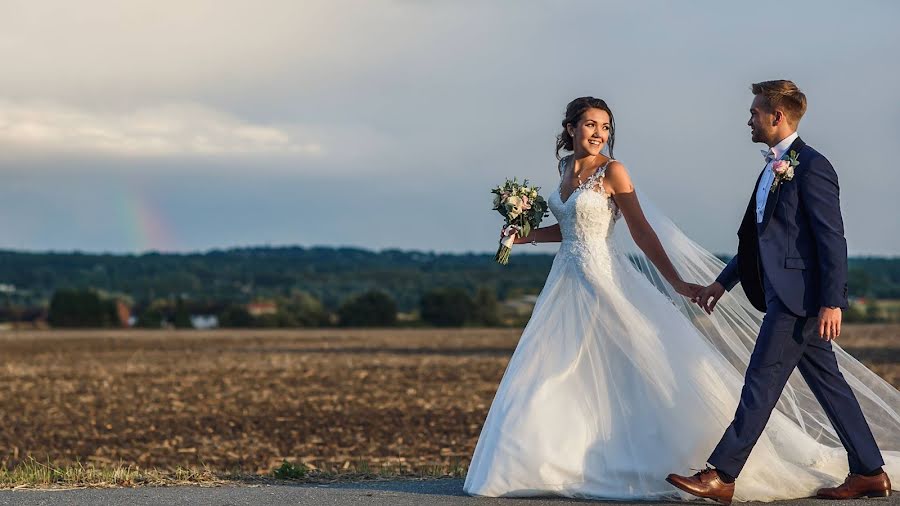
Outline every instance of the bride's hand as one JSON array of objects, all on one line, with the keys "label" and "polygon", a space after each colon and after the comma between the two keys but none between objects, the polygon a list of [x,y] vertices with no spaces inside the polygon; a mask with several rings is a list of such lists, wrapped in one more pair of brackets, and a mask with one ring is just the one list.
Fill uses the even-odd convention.
[{"label": "bride's hand", "polygon": [[698,296],[699,298],[700,291],[704,288],[700,285],[682,281],[678,281],[673,287],[679,294],[690,299],[693,303]]},{"label": "bride's hand", "polygon": [[[513,244],[520,244],[523,242],[521,237],[518,236],[518,234],[513,234],[514,236]],[[499,239],[502,240],[506,237],[508,237],[504,235],[503,229],[501,229],[500,235]]]},{"label": "bride's hand", "polygon": [[[513,244],[526,244],[531,242],[531,239],[530,239],[526,237],[522,237],[517,234],[515,234],[515,238],[514,239]],[[501,240],[505,237],[502,229],[500,233],[500,238]]]}]

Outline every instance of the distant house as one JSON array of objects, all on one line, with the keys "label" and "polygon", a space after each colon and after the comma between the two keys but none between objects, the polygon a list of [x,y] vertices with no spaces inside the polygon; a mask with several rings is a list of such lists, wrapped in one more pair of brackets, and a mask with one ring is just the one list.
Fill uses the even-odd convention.
[{"label": "distant house", "polygon": [[246,308],[249,314],[255,317],[258,317],[264,315],[277,314],[277,304],[273,301],[258,301],[247,304]]},{"label": "distant house", "polygon": [[193,327],[197,329],[208,329],[217,328],[219,325],[218,317],[215,315],[191,315],[190,320]]},{"label": "distant house", "polygon": [[129,327],[133,325],[132,320],[131,308],[129,306],[126,302],[118,298],[115,302],[115,308],[118,319],[121,327]]},{"label": "distant house", "polygon": [[419,315],[414,312],[397,312],[397,322],[414,322],[420,319]]},{"label": "distant house", "polygon": [[516,299],[506,300],[501,303],[503,309],[507,312],[519,316],[529,315],[533,310],[539,295],[528,295],[524,295]]}]

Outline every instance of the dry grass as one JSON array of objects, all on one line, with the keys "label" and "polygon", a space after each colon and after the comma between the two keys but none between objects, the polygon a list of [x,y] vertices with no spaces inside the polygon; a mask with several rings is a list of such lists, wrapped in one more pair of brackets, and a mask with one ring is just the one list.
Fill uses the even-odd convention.
[{"label": "dry grass", "polygon": [[59,467],[49,462],[41,462],[31,458],[10,469],[0,469],[0,488],[43,488],[55,486],[101,487],[152,485],[184,485],[188,484],[211,485],[233,481],[233,477],[207,469],[196,469],[176,468],[166,471],[160,471],[155,469],[143,470],[131,465],[97,466],[91,464],[85,465],[80,462]]},{"label": "dry grass", "polygon": [[0,469],[0,489],[87,488],[99,488],[149,486],[176,486],[180,485],[213,486],[242,484],[249,485],[290,482],[319,483],[328,483],[352,481],[371,481],[405,479],[426,479],[464,477],[466,468],[459,466],[427,466],[417,469],[386,465],[373,468],[365,461],[359,461],[348,467],[334,467],[330,469],[313,469],[305,465],[285,462],[271,474],[262,475],[219,471],[205,467],[160,469],[156,468],[145,469],[129,464],[99,465],[77,463],[61,466],[31,458],[10,469]]},{"label": "dry grass", "polygon": [[[396,477],[463,475],[497,385],[521,331],[516,329],[416,330],[327,330],[289,331],[69,331],[0,333],[0,487],[64,484],[86,486],[258,481],[288,460],[302,470],[300,479],[318,481]],[[897,387],[900,383],[900,326],[848,326],[840,342]]]}]

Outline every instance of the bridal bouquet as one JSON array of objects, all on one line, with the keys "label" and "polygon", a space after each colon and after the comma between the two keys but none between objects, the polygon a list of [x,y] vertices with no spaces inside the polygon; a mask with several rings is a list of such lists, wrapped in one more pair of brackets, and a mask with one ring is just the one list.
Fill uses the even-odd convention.
[{"label": "bridal bouquet", "polygon": [[538,227],[543,217],[548,216],[548,206],[544,198],[539,195],[540,187],[530,187],[526,178],[520,185],[515,178],[491,190],[494,195],[493,209],[498,211],[504,218],[503,237],[500,241],[500,246],[495,256],[495,260],[502,265],[508,264],[511,248],[517,236],[525,237],[529,235],[533,229]]}]

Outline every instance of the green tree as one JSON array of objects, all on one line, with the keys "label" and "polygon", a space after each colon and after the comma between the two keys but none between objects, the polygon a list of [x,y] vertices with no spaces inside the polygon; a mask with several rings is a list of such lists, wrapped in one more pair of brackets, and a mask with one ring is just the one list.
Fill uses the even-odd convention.
[{"label": "green tree", "polygon": [[344,302],[338,310],[339,324],[343,326],[396,326],[397,310],[395,300],[385,293],[378,291],[369,291]]},{"label": "green tree", "polygon": [[471,297],[463,290],[458,288],[431,290],[423,295],[420,305],[420,312],[422,320],[432,325],[443,327],[461,326],[475,318],[475,304]]},{"label": "green tree", "polygon": [[495,291],[491,287],[482,286],[477,292],[474,303],[475,313],[475,320],[478,324],[486,326],[498,326],[501,322],[499,314],[499,307]]},{"label": "green tree", "polygon": [[119,322],[114,301],[101,298],[99,294],[92,290],[61,289],[56,291],[51,299],[48,315],[48,320],[51,325],[57,327],[100,327],[119,326]]},{"label": "green tree", "polygon": [[255,321],[252,315],[241,305],[230,305],[223,312],[218,315],[219,326],[224,327],[243,328],[252,327],[255,325]]},{"label": "green tree", "polygon": [[857,323],[866,321],[866,313],[860,308],[859,304],[850,304],[847,310],[844,311],[842,317],[844,322],[849,323]]},{"label": "green tree", "polygon": [[293,294],[289,299],[285,300],[279,304],[278,312],[282,326],[295,327],[313,327],[324,326],[328,324],[328,315],[319,299],[308,293],[300,291]]},{"label": "green tree", "polygon": [[849,295],[854,296],[864,297],[870,295],[872,284],[872,277],[868,272],[861,268],[850,268],[848,271],[848,277]]},{"label": "green tree", "polygon": [[266,314],[260,315],[253,320],[253,326],[258,327],[268,328],[291,327],[290,321],[286,321],[281,315],[276,313],[277,314]]},{"label": "green tree", "polygon": [[866,322],[871,323],[876,323],[882,321],[881,309],[877,301],[873,299],[868,299],[866,306]]},{"label": "green tree", "polygon": [[183,299],[179,297],[176,302],[175,307],[173,321],[174,328],[193,328],[193,325],[190,319],[190,315]]},{"label": "green tree", "polygon": [[159,307],[153,306],[149,306],[138,314],[135,326],[145,328],[160,328],[165,319],[165,315]]}]

